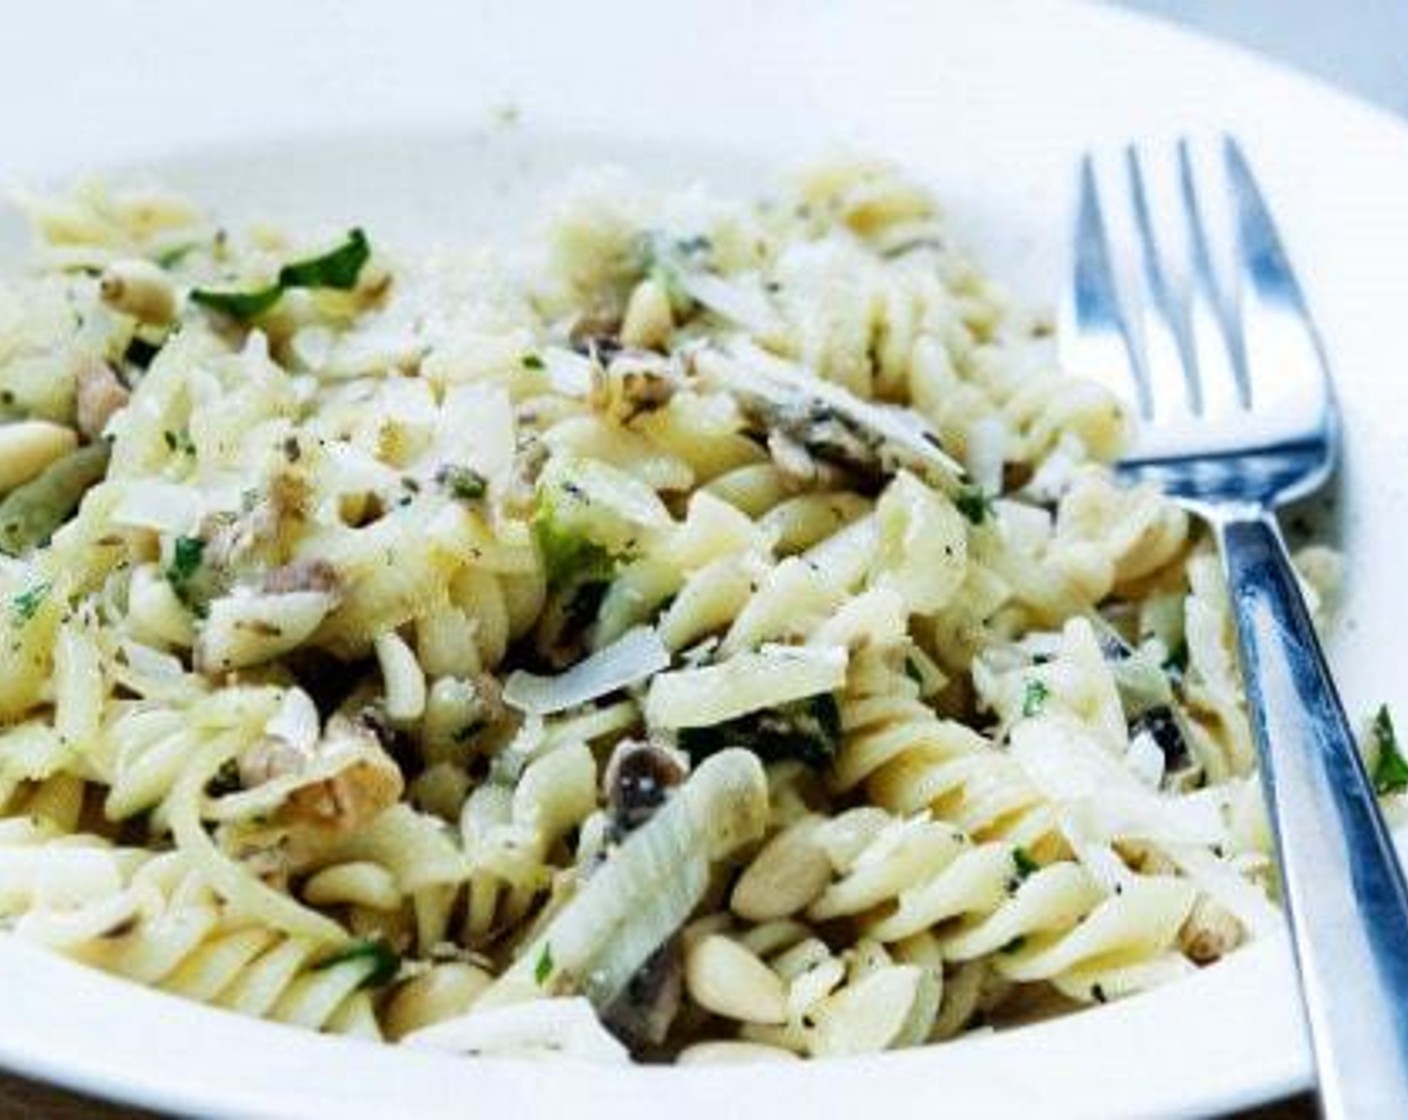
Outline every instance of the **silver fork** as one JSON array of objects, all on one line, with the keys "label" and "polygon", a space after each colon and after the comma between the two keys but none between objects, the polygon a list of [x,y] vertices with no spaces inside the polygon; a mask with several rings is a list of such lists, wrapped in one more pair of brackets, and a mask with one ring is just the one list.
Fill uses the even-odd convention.
[{"label": "silver fork", "polygon": [[1124,300],[1091,156],[1081,161],[1073,275],[1060,334],[1067,367],[1135,392],[1143,423],[1135,449],[1119,466],[1128,477],[1154,480],[1210,525],[1220,548],[1232,603],[1251,722],[1271,814],[1324,1113],[1329,1116],[1408,1117],[1408,889],[1290,564],[1274,510],[1321,488],[1334,473],[1340,443],[1338,415],[1319,339],[1263,197],[1237,141],[1225,137],[1221,152],[1235,234],[1235,285],[1220,286],[1211,253],[1211,224],[1195,183],[1190,145],[1180,140],[1172,159],[1184,268],[1175,273],[1166,250],[1170,229],[1153,219],[1150,160],[1134,145],[1124,151],[1124,188],[1114,201],[1128,207],[1140,296]]}]

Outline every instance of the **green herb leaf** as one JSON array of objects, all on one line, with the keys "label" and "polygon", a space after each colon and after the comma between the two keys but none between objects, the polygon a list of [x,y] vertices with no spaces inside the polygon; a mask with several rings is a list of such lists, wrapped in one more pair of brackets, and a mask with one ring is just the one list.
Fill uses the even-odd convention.
[{"label": "green herb leaf", "polygon": [[1034,858],[1022,847],[1013,848],[1012,858],[1019,880],[1023,880],[1038,870],[1040,866]]},{"label": "green herb leaf", "polygon": [[324,970],[349,962],[367,962],[368,968],[366,973],[358,984],[358,988],[369,988],[384,985],[394,979],[399,972],[401,961],[399,954],[384,940],[379,938],[354,940],[342,949],[315,965],[318,970]]},{"label": "green herb leaf", "polygon": [[325,254],[285,265],[279,272],[278,283],[283,288],[323,288],[350,290],[356,285],[360,272],[370,257],[370,246],[364,231],[355,227],[349,233],[345,242]]},{"label": "green herb leaf", "polygon": [[554,969],[551,944],[546,941],[534,965],[534,976],[536,984],[541,987],[546,984]]},{"label": "green herb leaf", "polygon": [[278,283],[249,292],[223,291],[198,288],[192,289],[190,295],[192,302],[242,321],[252,320],[272,309],[282,296],[283,288]]},{"label": "green herb leaf", "polygon": [[32,620],[51,590],[51,584],[47,582],[42,582],[15,596],[12,600],[12,614],[17,625],[22,625]]},{"label": "green herb leaf", "polygon": [[167,576],[174,583],[188,583],[199,568],[202,561],[205,543],[201,538],[181,536],[174,541],[172,560],[167,570]]},{"label": "green herb leaf", "polygon": [[1392,718],[1387,705],[1382,705],[1374,717],[1372,730],[1377,752],[1372,778],[1376,793],[1381,796],[1400,792],[1408,788],[1408,763],[1399,750]]},{"label": "green herb leaf", "polygon": [[363,231],[358,228],[349,232],[346,241],[325,254],[289,263],[281,268],[275,283],[250,291],[222,291],[198,288],[191,290],[190,297],[194,303],[244,321],[254,319],[272,309],[286,291],[295,288],[320,288],[348,290],[354,287],[362,268],[370,257],[370,245]]},{"label": "green herb leaf", "polygon": [[182,536],[175,539],[171,560],[165,571],[166,577],[178,599],[197,614],[201,614],[201,604],[195,600],[193,582],[202,564],[205,542],[199,538]]},{"label": "green herb leaf", "polygon": [[976,485],[969,485],[962,488],[954,500],[955,506],[964,517],[974,525],[981,525],[987,517],[995,513],[995,503],[993,498],[985,493]]},{"label": "green herb leaf", "polygon": [[608,581],[615,573],[615,561],[607,550],[576,531],[562,527],[553,516],[550,507],[542,506],[534,517],[533,532],[543,563],[549,587],[555,589],[574,583],[590,583]]},{"label": "green herb leaf", "polygon": [[539,371],[545,369],[545,361],[539,354],[532,352],[524,353],[520,358],[520,363],[523,368],[528,370]]},{"label": "green herb leaf", "polygon": [[437,481],[452,497],[462,501],[470,501],[483,498],[487,490],[487,480],[477,471],[462,465],[447,464],[441,467],[437,475]]},{"label": "green herb leaf", "polygon": [[1027,682],[1025,689],[1022,707],[1022,717],[1027,718],[1032,718],[1040,713],[1050,695],[1049,690],[1045,683],[1039,680],[1032,680]]},{"label": "green herb leaf", "polygon": [[696,761],[730,747],[744,747],[766,762],[796,759],[816,769],[829,765],[838,750],[841,734],[840,708],[832,694],[824,693],[755,712],[713,726],[681,729],[678,736],[678,745]]}]

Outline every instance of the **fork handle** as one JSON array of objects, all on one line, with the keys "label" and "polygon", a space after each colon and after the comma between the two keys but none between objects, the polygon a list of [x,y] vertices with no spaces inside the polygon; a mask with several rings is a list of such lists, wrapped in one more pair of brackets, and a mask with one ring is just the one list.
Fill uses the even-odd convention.
[{"label": "fork handle", "polygon": [[1274,515],[1262,507],[1242,507],[1215,517],[1238,636],[1252,727],[1275,837],[1324,1112],[1328,1117],[1408,1116],[1408,890],[1370,781],[1314,631]]}]

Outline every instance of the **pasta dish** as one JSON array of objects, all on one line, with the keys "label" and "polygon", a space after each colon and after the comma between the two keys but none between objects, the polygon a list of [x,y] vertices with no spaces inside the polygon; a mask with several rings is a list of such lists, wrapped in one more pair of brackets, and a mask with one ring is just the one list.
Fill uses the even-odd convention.
[{"label": "pasta dish", "polygon": [[[1209,540],[1157,489],[1123,486],[1108,467],[1131,435],[1123,405],[1104,389],[1054,369],[1050,322],[1011,304],[958,248],[930,198],[888,166],[824,165],[752,205],[693,190],[658,193],[606,172],[571,184],[517,251],[401,256],[368,229],[297,238],[268,227],[224,230],[188,201],[158,191],[93,187],[25,202],[38,239],[36,266],[0,289],[0,925],[88,965],[217,1007],[329,1032],[476,1053],[699,1062],[855,1054],[922,1044],[1117,998],[1190,974],[1276,924],[1270,852],[1219,567]],[[1330,581],[1334,556],[1313,548],[1301,560],[1312,587]]]}]

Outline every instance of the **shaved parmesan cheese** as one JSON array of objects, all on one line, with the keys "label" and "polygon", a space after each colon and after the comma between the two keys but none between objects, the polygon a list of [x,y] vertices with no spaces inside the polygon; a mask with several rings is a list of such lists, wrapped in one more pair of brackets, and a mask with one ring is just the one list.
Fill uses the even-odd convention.
[{"label": "shaved parmesan cheese", "polygon": [[434,457],[437,463],[465,464],[489,479],[503,477],[512,469],[516,440],[516,424],[509,396],[502,387],[470,384],[454,386],[447,391],[437,424],[434,442]]},{"label": "shaved parmesan cheese", "polygon": [[800,647],[766,645],[757,651],[739,653],[718,665],[659,674],[652,682],[645,704],[646,719],[650,726],[670,729],[709,726],[755,711],[837,689],[844,683],[848,659],[844,646]]},{"label": "shaved parmesan cheese", "polygon": [[731,344],[728,356],[704,349],[696,356],[696,367],[703,377],[745,400],[762,401],[773,408],[789,410],[802,406],[823,407],[842,420],[877,452],[888,470],[904,465],[936,481],[948,481],[963,476],[963,467],[941,449],[937,436],[923,419],[913,411],[867,401],[797,365],[785,361],[742,339]]},{"label": "shaved parmesan cheese", "polygon": [[142,480],[127,483],[111,514],[111,520],[118,525],[149,529],[176,536],[194,536],[197,532],[206,511],[200,493],[191,487],[155,480]]},{"label": "shaved parmesan cheese", "polygon": [[669,667],[671,655],[655,630],[642,626],[634,629],[561,674],[554,676],[542,676],[519,670],[510,675],[503,691],[503,701],[523,712],[540,716],[567,710],[642,681]]},{"label": "shaved parmesan cheese", "polygon": [[758,278],[754,276],[745,280],[738,278],[727,279],[711,273],[695,272],[681,275],[682,284],[688,295],[712,312],[760,336],[767,337],[775,335],[783,329],[783,322],[762,288]]},{"label": "shaved parmesan cheese", "polygon": [[1227,830],[1215,800],[1194,794],[1181,796],[1150,791],[1119,759],[1107,752],[1086,728],[1065,717],[1053,716],[1019,721],[1012,729],[1010,750],[1036,788],[1062,810],[1066,831],[1102,841],[1124,839],[1209,844],[1225,840]]},{"label": "shaved parmesan cheese", "polygon": [[265,728],[266,733],[282,740],[300,751],[310,752],[316,743],[320,732],[320,718],[314,701],[302,688],[292,687],[287,690],[279,707],[266,723]]}]

